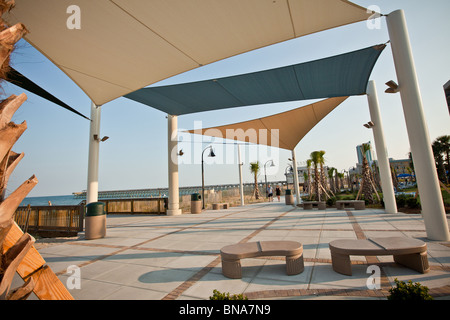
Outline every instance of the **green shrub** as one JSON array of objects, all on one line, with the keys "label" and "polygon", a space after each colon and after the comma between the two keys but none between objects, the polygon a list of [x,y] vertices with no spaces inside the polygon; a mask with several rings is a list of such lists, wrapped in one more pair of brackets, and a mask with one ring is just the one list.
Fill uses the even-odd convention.
[{"label": "green shrub", "polygon": [[400,194],[402,195],[397,195],[396,198],[396,203],[398,208],[404,208],[406,205],[406,197],[407,199],[406,195]]},{"label": "green shrub", "polygon": [[217,290],[213,290],[213,296],[210,296],[209,299],[212,300],[248,300],[248,299],[245,295],[241,294],[236,294],[230,295],[230,293],[229,292],[225,293],[223,293]]},{"label": "green shrub", "polygon": [[420,208],[421,206],[418,200],[416,200],[418,199],[413,197],[410,197],[406,198],[406,205],[410,208]]},{"label": "green shrub", "polygon": [[416,301],[429,300],[433,300],[432,296],[428,295],[428,287],[422,285],[418,282],[413,284],[411,280],[406,283],[395,278],[396,288],[393,287],[389,290],[390,294],[387,298],[389,300],[411,300]]},{"label": "green shrub", "polygon": [[336,202],[336,197],[331,197],[327,199],[326,204],[331,207],[332,206],[334,206]]},{"label": "green shrub", "polygon": [[408,207],[411,208],[419,208],[421,207],[420,203],[418,199],[411,195],[400,194],[402,195],[397,195],[396,198],[397,207],[400,208]]}]

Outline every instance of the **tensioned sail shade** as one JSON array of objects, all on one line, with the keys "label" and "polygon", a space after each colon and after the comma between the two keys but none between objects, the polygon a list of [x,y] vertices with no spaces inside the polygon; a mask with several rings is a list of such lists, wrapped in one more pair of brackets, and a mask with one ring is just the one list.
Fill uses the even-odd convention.
[{"label": "tensioned sail shade", "polygon": [[253,120],[221,126],[198,129],[188,131],[189,133],[198,134],[227,139],[265,145],[289,150],[293,150],[300,141],[313,127],[338,106],[349,97],[335,97],[285,112]]},{"label": "tensioned sail shade", "polygon": [[[171,76],[232,56],[266,46],[320,31],[368,19],[372,12],[346,0],[143,0],[16,0],[16,7],[4,18],[10,25],[20,22],[31,32],[24,38],[46,56],[75,82],[90,98],[95,104],[100,105]],[[79,24],[80,29],[71,29]]]},{"label": "tensioned sail shade", "polygon": [[11,83],[35,94],[62,107],[88,120],[90,120],[89,118],[82,114],[65,103],[42,88],[13,68],[11,66],[6,78],[6,80]]},{"label": "tensioned sail shade", "polygon": [[304,63],[257,72],[227,77],[175,85],[149,87],[138,90],[124,96],[172,115],[179,115],[228,108],[281,102],[358,95],[366,93],[367,83],[374,66],[385,45],[379,45],[327,58]]}]

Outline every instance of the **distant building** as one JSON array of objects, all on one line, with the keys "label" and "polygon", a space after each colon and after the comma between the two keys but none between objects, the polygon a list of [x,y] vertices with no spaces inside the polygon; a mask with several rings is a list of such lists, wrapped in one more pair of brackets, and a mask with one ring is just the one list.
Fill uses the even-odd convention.
[{"label": "distant building", "polygon": [[[358,160],[358,164],[362,165],[363,161],[362,146],[362,144],[357,146],[356,147],[357,156]],[[370,166],[374,160],[374,154],[372,146],[371,146],[371,150],[366,153],[366,157]],[[369,142],[366,142],[371,145],[371,144],[370,140]]]},{"label": "distant building", "polygon": [[444,90],[445,94],[448,107],[449,112],[450,114],[450,81],[448,81],[444,86]]},{"label": "distant building", "polygon": [[411,160],[409,159],[403,159],[395,160],[391,158],[390,157],[389,162],[391,166],[395,171],[398,177],[398,175],[401,175],[410,174],[412,169],[411,168]]}]

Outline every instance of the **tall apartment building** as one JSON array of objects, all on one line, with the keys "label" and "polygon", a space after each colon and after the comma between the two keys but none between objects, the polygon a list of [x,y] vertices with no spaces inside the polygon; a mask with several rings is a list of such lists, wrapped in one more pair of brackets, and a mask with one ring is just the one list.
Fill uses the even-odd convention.
[{"label": "tall apartment building", "polygon": [[[362,145],[363,144],[356,146],[357,157],[358,159],[358,164],[361,164],[361,166],[363,162]],[[366,157],[368,161],[369,165],[371,165],[374,160],[374,151],[372,145],[371,148],[366,154]],[[371,145],[371,142],[366,142]]]}]

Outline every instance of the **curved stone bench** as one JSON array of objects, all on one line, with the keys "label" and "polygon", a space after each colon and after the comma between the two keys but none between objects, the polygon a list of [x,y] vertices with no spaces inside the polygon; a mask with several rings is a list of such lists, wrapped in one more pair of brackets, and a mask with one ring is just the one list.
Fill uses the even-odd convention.
[{"label": "curved stone bench", "polygon": [[256,242],[242,243],[226,246],[221,249],[222,269],[223,275],[229,278],[237,279],[242,278],[242,270],[240,261],[241,259],[265,256],[286,256],[286,273],[289,275],[293,275],[301,273],[304,269],[303,252],[302,244],[294,241],[260,241]]},{"label": "curved stone bench", "polygon": [[325,210],[326,208],[326,202],[322,201],[304,201],[303,204],[303,208],[304,210],[313,209],[313,207],[317,207],[319,211],[320,210]]},{"label": "curved stone bench", "polygon": [[229,208],[229,204],[227,203],[213,203],[212,208],[214,210],[227,209]]},{"label": "curved stone bench", "polygon": [[364,210],[365,208],[365,204],[364,200],[339,200],[337,201],[336,202],[336,208],[339,209],[345,209],[347,205],[347,207],[352,207],[356,210]]},{"label": "curved stone bench", "polygon": [[350,255],[367,256],[393,255],[395,262],[410,268],[421,273],[425,273],[429,271],[429,267],[427,255],[427,248],[426,243],[420,240],[402,237],[388,237],[384,238],[371,238],[367,240],[357,240],[353,239],[349,240],[342,239],[333,241],[328,244],[331,252],[332,264],[333,270],[344,275],[352,275],[351,266]]}]

